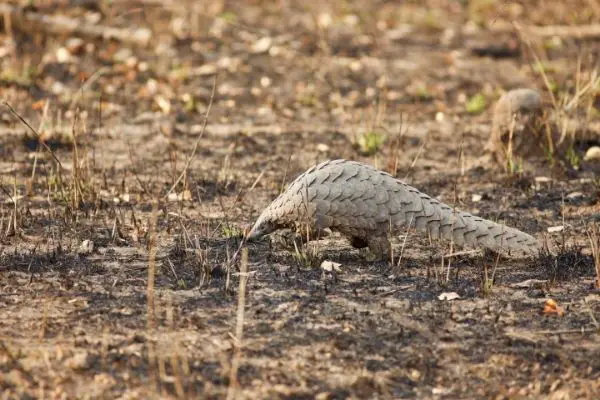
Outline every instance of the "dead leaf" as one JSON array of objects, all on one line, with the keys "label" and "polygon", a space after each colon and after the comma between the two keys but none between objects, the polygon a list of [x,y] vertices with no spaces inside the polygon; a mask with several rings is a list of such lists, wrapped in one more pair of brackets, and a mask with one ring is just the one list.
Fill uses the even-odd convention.
[{"label": "dead leaf", "polygon": [[544,308],[543,313],[546,314],[556,314],[559,316],[563,316],[565,312],[563,307],[559,306],[557,302],[555,300],[551,299],[547,299],[544,304]]},{"label": "dead leaf", "polygon": [[45,107],[46,101],[47,100],[43,100],[45,99],[34,102],[31,106],[32,110],[41,110]]}]

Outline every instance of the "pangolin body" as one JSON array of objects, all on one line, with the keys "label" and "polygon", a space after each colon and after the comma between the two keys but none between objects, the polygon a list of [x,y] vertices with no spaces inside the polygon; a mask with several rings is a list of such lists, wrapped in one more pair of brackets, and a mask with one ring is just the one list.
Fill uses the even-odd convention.
[{"label": "pangolin body", "polygon": [[401,232],[409,226],[428,233],[433,238],[445,238],[460,246],[482,247],[514,256],[527,256],[537,254],[541,244],[532,236],[523,232],[455,209],[427,195],[386,173],[366,164],[341,159],[323,162],[309,169],[297,178],[262,212],[248,235],[248,240],[255,240],[278,229],[286,227],[300,229],[308,226],[313,233],[327,228],[345,235],[355,247],[369,247],[372,252],[380,256],[389,255],[388,235]]}]

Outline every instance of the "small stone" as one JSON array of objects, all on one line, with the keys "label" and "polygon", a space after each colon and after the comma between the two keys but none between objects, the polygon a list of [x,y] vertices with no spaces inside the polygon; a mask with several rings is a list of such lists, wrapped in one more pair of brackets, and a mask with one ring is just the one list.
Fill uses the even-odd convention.
[{"label": "small stone", "polygon": [[482,200],[483,196],[480,194],[473,194],[472,197],[472,202],[479,202]]},{"label": "small stone", "polygon": [[341,264],[339,263],[334,262],[326,260],[321,263],[321,268],[325,271],[330,272],[334,271],[337,272],[341,272]]},{"label": "small stone", "polygon": [[571,200],[577,200],[585,196],[584,195],[582,192],[571,192],[573,193],[569,193],[566,197],[566,199]]},{"label": "small stone", "polygon": [[271,84],[271,80],[269,77],[265,76],[264,76],[260,78],[260,83],[263,88],[266,88],[270,86]]},{"label": "small stone", "polygon": [[323,143],[320,143],[316,145],[317,151],[322,152],[324,153],[329,151],[329,149],[330,149],[328,145]]},{"label": "small stone", "polygon": [[584,160],[587,161],[600,160],[600,147],[598,146],[591,146],[586,152],[584,156]]},{"label": "small stone", "polygon": [[128,48],[120,48],[113,56],[113,61],[116,62],[124,62],[132,56],[133,54],[132,50]]},{"label": "small stone", "polygon": [[194,70],[194,75],[201,76],[206,76],[213,75],[217,72],[217,68],[215,65],[211,64],[204,64]]},{"label": "small stone", "polygon": [[86,370],[91,368],[96,361],[98,357],[86,351],[82,351],[65,360],[65,365],[69,368],[75,370]]},{"label": "small stone", "polygon": [[62,82],[58,81],[56,81],[52,83],[51,88],[51,92],[56,95],[58,95],[62,94],[65,90],[66,87],[65,86]]},{"label": "small stone", "polygon": [[317,22],[319,26],[320,27],[324,29],[328,28],[332,23],[333,21],[331,14],[327,13],[322,13],[318,15]]},{"label": "small stone", "polygon": [[257,54],[264,53],[268,51],[272,44],[272,39],[267,36],[260,39],[253,43],[250,49],[251,53]]},{"label": "small stone", "polygon": [[164,97],[160,95],[159,95],[154,98],[155,102],[160,109],[164,114],[169,114],[171,110],[171,104],[169,100]]},{"label": "small stone", "polygon": [[74,37],[75,38],[70,38],[66,40],[65,46],[71,54],[77,54],[81,52],[85,44],[85,43],[82,39]]},{"label": "small stone", "polygon": [[60,47],[56,52],[56,58],[58,63],[66,63],[70,61],[71,59],[71,53],[64,47]]},{"label": "small stone", "polygon": [[82,242],[78,249],[78,254],[89,254],[93,252],[94,248],[94,242],[86,239],[87,240],[82,241]]},{"label": "small stone", "polygon": [[564,226],[562,224],[561,226],[558,226],[548,227],[547,230],[549,233],[555,233],[560,232],[564,230]]},{"label": "small stone", "polygon": [[444,301],[450,301],[458,299],[460,299],[460,295],[458,293],[454,292],[443,292],[445,293],[441,293],[438,297],[439,300]]}]

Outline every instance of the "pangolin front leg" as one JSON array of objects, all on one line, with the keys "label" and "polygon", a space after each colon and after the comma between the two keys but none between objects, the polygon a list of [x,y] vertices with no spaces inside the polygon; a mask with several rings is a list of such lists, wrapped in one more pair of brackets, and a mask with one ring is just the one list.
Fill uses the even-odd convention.
[{"label": "pangolin front leg", "polygon": [[348,239],[350,243],[351,246],[357,249],[360,249],[365,248],[369,245],[367,240],[361,237],[353,236],[349,236]]},{"label": "pangolin front leg", "polygon": [[390,259],[391,249],[391,243],[386,235],[373,235],[375,236],[370,236],[367,240],[370,252],[367,258],[370,261],[387,261]]}]

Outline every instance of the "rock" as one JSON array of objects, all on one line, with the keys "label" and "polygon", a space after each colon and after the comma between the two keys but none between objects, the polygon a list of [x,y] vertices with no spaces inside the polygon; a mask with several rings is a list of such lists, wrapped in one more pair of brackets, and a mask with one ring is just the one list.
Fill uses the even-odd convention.
[{"label": "rock", "polygon": [[569,193],[565,198],[570,201],[574,201],[579,200],[584,197],[584,194],[581,192],[571,192],[573,193]]},{"label": "rock", "polygon": [[267,36],[268,37],[263,37],[252,44],[250,50],[251,53],[256,54],[264,53],[268,51],[272,44],[272,40],[271,38]]},{"label": "rock", "polygon": [[326,271],[329,272],[335,271],[336,272],[341,272],[341,264],[339,263],[334,262],[326,260],[321,263],[321,268]]},{"label": "rock", "polygon": [[86,370],[91,368],[98,358],[98,356],[90,353],[86,351],[82,351],[75,354],[71,357],[65,360],[65,366],[71,369],[76,370]]},{"label": "rock", "polygon": [[494,108],[491,136],[486,148],[492,152],[497,162],[506,165],[508,157],[528,158],[542,156],[544,155],[543,140],[545,136],[541,126],[543,106],[540,94],[534,89],[521,88],[512,90],[506,93],[499,99]]},{"label": "rock", "polygon": [[86,255],[92,253],[94,249],[94,242],[86,239],[81,244],[78,249],[78,254],[81,254]]},{"label": "rock", "polygon": [[438,297],[439,300],[444,301],[451,301],[453,300],[460,299],[460,295],[458,293],[454,292],[442,292]]},{"label": "rock", "polygon": [[323,152],[324,153],[328,152],[330,148],[329,147],[328,145],[323,143],[318,143],[316,147],[319,152]]},{"label": "rock", "polygon": [[584,156],[584,160],[587,161],[593,161],[600,160],[600,147],[598,146],[591,146],[586,152]]},{"label": "rock", "polygon": [[69,52],[73,55],[81,53],[84,47],[85,43],[81,38],[74,37],[66,40],[65,46]]},{"label": "rock", "polygon": [[71,61],[72,57],[70,52],[65,47],[61,47],[57,49],[56,54],[56,59],[58,63],[66,63]]}]

